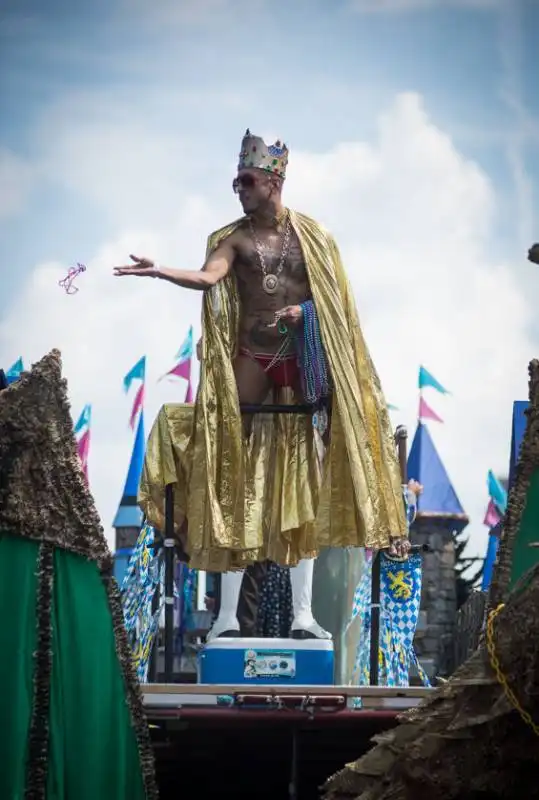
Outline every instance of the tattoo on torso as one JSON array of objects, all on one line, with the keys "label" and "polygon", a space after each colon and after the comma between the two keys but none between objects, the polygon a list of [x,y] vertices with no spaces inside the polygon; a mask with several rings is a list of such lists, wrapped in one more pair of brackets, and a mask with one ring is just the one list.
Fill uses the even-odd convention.
[{"label": "tattoo on torso", "polygon": [[[264,275],[254,243],[247,229],[242,229],[237,235],[237,255],[234,266],[241,306],[240,333],[240,345],[254,352],[275,353],[283,343],[283,336],[277,329],[266,327],[274,321],[275,312],[289,305],[299,304],[310,298],[311,294],[303,255],[298,237],[292,232],[288,253],[284,266],[278,277],[278,288],[274,295],[270,295],[265,292],[262,285]],[[280,262],[282,247],[282,235],[275,231],[257,233],[260,242],[267,274],[276,274]]]}]

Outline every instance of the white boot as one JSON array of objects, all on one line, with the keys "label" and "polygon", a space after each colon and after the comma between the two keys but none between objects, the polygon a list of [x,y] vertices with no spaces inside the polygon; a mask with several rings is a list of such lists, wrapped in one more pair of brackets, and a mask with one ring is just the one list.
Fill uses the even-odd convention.
[{"label": "white boot", "polygon": [[314,559],[302,559],[297,566],[290,569],[294,618],[291,629],[293,638],[302,639],[332,639],[331,634],[323,629],[315,620],[312,613],[312,587],[313,581]]},{"label": "white boot", "polygon": [[222,573],[221,578],[221,593],[219,614],[205,640],[208,642],[225,634],[232,636],[239,636],[240,628],[237,616],[237,610],[243,577],[244,572],[241,570]]}]

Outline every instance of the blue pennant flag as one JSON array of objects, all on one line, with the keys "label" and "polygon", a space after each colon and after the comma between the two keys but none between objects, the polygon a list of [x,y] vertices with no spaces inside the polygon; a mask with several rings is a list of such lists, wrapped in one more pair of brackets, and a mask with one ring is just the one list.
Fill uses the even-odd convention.
[{"label": "blue pennant flag", "polygon": [[84,405],[84,407],[75,425],[74,430],[75,434],[77,434],[85,428],[89,428],[91,423],[91,404]]},{"label": "blue pennant flag", "polygon": [[131,385],[134,380],[140,380],[144,383],[145,379],[146,356],[143,356],[133,367],[127,374],[124,379],[124,388],[126,393],[130,390]]},{"label": "blue pennant flag", "polygon": [[488,591],[491,582],[499,544],[499,536],[490,533],[488,543],[487,552],[485,557],[483,573],[481,591]]},{"label": "blue pennant flag", "polygon": [[20,358],[7,370],[6,377],[8,384],[18,380],[24,369],[22,358]]},{"label": "blue pennant flag", "polygon": [[193,355],[193,328],[194,327],[190,326],[188,333],[181,347],[177,353],[175,358],[180,363],[191,359]]},{"label": "blue pennant flag", "polygon": [[490,469],[488,473],[487,483],[489,495],[497,508],[501,515],[505,514],[507,507],[507,492]]},{"label": "blue pennant flag", "polygon": [[420,390],[424,388],[430,387],[434,389],[442,394],[450,394],[436,379],[424,366],[420,366],[418,380],[418,387]]}]

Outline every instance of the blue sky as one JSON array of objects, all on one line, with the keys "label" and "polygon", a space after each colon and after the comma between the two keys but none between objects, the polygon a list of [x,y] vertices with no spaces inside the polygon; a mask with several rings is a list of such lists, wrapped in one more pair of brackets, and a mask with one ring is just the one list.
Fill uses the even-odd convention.
[{"label": "blue sky", "polygon": [[[190,321],[198,328],[197,302],[156,285],[113,283],[109,267],[137,248],[173,265],[198,267],[203,259],[206,234],[238,213],[229,187],[242,134],[247,126],[264,136],[282,136],[291,148],[288,200],[333,228],[346,258],[366,332],[389,397],[413,431],[417,364],[422,360],[453,393],[453,401],[434,399],[447,423],[434,433],[463,501],[474,518],[473,539],[480,551],[485,537],[480,522],[487,469],[503,470],[507,459],[511,400],[526,395],[526,362],[539,352],[539,332],[531,299],[539,291],[537,272],[524,260],[527,247],[539,237],[537,194],[539,131],[539,99],[537,95],[539,7],[530,0],[296,0],[292,2],[257,0],[97,1],[84,13],[69,2],[50,1],[46,13],[38,2],[4,3],[0,18],[0,242],[3,251],[0,362],[8,366],[21,354],[29,363],[51,346],[61,346],[76,412],[86,401],[96,404],[91,483],[107,526],[120,492],[132,439],[125,425],[128,401],[121,393],[121,377],[144,351],[158,373],[167,367]],[[68,266],[82,260],[90,266],[76,298],[62,297],[56,283]],[[161,384],[148,393],[148,423],[164,400],[181,399],[181,387]]]},{"label": "blue sky", "polygon": [[[225,90],[244,93],[250,109],[237,109],[237,115],[218,113],[217,147],[231,146],[245,120],[272,119],[275,126],[284,127],[296,146],[316,149],[330,146],[336,135],[342,140],[372,135],[376,115],[396,92],[412,89],[422,95],[432,116],[462,151],[476,160],[500,187],[499,229],[504,247],[510,248],[520,201],[507,148],[516,138],[529,181],[537,177],[539,97],[533,87],[537,68],[533,35],[539,21],[539,7],[530,2],[495,3],[440,3],[415,10],[413,1],[403,3],[405,11],[363,12],[347,1],[298,0],[287,7],[281,3],[214,3],[217,10],[207,17],[203,10],[183,18],[170,11],[174,3],[98,2],[84,12],[68,2],[51,0],[45,13],[40,3],[14,3],[2,13],[0,101],[7,111],[0,124],[1,143],[23,159],[40,161],[40,130],[59,104],[69,114],[69,95],[116,93],[135,105],[140,92],[139,116],[157,115],[166,124],[165,98],[155,95],[155,86],[190,92]],[[17,274],[38,257],[68,257],[76,241],[68,234],[60,244],[49,221],[73,212],[73,193],[55,183],[54,174],[33,183],[27,202],[40,231],[38,241],[25,241],[26,222],[21,216],[0,221],[0,236],[16,255]],[[90,240],[107,230],[107,222],[99,208],[85,206],[84,197],[77,196],[77,213],[87,212],[85,234]],[[215,111],[210,107],[196,109],[199,125],[215,126]],[[530,130],[504,97],[507,93],[524,108]],[[18,284],[9,271],[8,292]],[[297,87],[308,86],[308,93],[299,95]],[[320,119],[320,103],[325,105],[323,125]]]}]

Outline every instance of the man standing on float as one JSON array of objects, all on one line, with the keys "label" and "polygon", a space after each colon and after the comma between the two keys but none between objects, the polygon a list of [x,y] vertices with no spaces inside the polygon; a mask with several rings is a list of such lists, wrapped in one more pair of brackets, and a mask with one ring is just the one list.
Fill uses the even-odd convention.
[{"label": "man standing on float", "polygon": [[[351,290],[333,237],[312,219],[284,207],[281,198],[288,160],[288,148],[279,142],[269,146],[248,131],[243,138],[234,186],[245,216],[210,235],[205,265],[200,272],[163,267],[148,259],[131,256],[132,265],[115,268],[115,274],[152,277],[204,293],[203,300],[200,383],[189,433],[190,469],[185,488],[186,550],[193,568],[222,572],[221,605],[211,636],[239,635],[237,609],[244,568],[267,559],[290,567],[294,617],[291,635],[296,638],[330,637],[313,619],[311,604],[314,559],[322,546],[388,548],[395,556],[406,556],[408,545],[399,468],[388,413],[380,384],[362,335]],[[317,415],[318,433],[311,418],[301,414],[241,416],[240,405],[268,402],[331,404],[331,420],[323,413]]]}]

